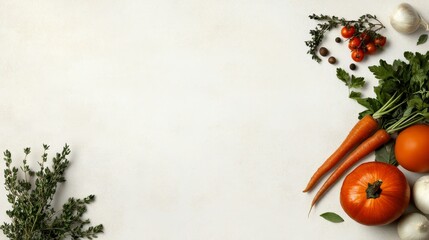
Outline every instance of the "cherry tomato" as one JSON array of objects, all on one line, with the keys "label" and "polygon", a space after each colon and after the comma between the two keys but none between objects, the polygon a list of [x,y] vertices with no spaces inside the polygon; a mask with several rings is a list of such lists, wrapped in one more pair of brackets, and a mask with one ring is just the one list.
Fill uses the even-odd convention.
[{"label": "cherry tomato", "polygon": [[361,40],[357,37],[354,37],[350,39],[349,42],[348,46],[350,50],[353,50],[359,48],[361,44]]},{"label": "cherry tomato", "polygon": [[370,42],[371,41],[371,37],[369,33],[365,32],[362,32],[360,35],[360,37],[361,41],[365,43],[366,44]]},{"label": "cherry tomato", "polygon": [[410,187],[404,174],[396,167],[390,164],[375,161],[361,164],[348,175],[346,177],[342,185],[340,195],[340,202],[343,209],[351,218],[360,223],[366,225],[384,225],[392,222],[401,216],[408,206],[410,198]]},{"label": "cherry tomato", "polygon": [[360,62],[364,59],[365,55],[364,51],[361,49],[356,49],[352,51],[351,55],[352,59],[356,62]]},{"label": "cherry tomato", "polygon": [[350,38],[355,34],[356,30],[354,26],[344,26],[341,30],[341,35],[345,38]]},{"label": "cherry tomato", "polygon": [[386,37],[384,36],[379,36],[374,39],[374,44],[378,47],[383,47],[386,43]]},{"label": "cherry tomato", "polygon": [[368,42],[365,46],[365,49],[368,54],[374,54],[377,50],[377,48],[375,44],[371,42],[369,44]]},{"label": "cherry tomato", "polygon": [[396,158],[399,164],[406,169],[413,172],[418,172],[420,173],[429,172],[429,125],[421,124],[416,124],[418,125],[413,125],[405,129],[398,134],[395,145],[395,149],[394,149]]}]

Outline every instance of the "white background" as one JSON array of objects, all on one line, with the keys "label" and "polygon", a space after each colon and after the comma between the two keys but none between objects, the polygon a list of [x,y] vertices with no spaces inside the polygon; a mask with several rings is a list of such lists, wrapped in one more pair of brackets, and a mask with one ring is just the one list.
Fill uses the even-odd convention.
[{"label": "white background", "polygon": [[[72,148],[71,165],[66,175],[68,180],[59,190],[58,204],[69,196],[82,197],[94,193],[98,199],[89,208],[88,216],[94,224],[103,223],[106,231],[99,239],[199,240],[373,239],[397,239],[395,224],[381,227],[368,227],[357,224],[344,213],[338,201],[340,183],[334,187],[307,216],[313,193],[305,194],[301,192],[311,175],[347,134],[362,108],[348,98],[348,90],[335,76],[336,67],[347,68],[351,61],[346,43],[338,44],[333,41],[339,34],[339,29],[328,34],[324,43],[338,59],[337,65],[329,65],[325,58],[320,65],[311,59],[303,42],[310,39],[308,31],[317,24],[307,17],[314,12],[354,19],[366,13],[375,14],[387,27],[382,33],[389,38],[385,50],[359,64],[355,75],[364,76],[368,82],[367,94],[371,95],[371,86],[377,82],[366,68],[382,59],[389,61],[401,57],[404,50],[426,52],[429,43],[416,47],[417,38],[423,31],[407,36],[396,33],[390,26],[388,18],[393,9],[400,1],[368,1],[228,0],[120,0],[71,0],[21,1],[0,1],[0,149],[10,149],[16,161],[21,161],[23,147],[32,147],[33,153],[30,158],[34,167],[41,153],[43,142],[51,145],[51,156],[67,142]],[[335,211],[345,219],[345,223],[333,224],[318,216],[325,211]],[[4,212],[8,207],[3,187],[0,192],[1,222],[8,221]],[[429,17],[429,1],[413,1],[424,17]],[[417,176],[404,171],[412,184]]]}]

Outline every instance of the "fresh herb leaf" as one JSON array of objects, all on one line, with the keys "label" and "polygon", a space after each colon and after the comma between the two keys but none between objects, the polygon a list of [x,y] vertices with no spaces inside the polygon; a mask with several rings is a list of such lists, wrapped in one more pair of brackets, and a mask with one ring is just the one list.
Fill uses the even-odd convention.
[{"label": "fresh herb leaf", "polygon": [[331,222],[336,223],[344,222],[344,219],[340,216],[337,214],[333,212],[326,212],[320,215],[320,216],[327,220]]},{"label": "fresh herb leaf", "polygon": [[362,94],[359,92],[351,91],[349,95],[349,98],[354,99],[356,99],[361,98]]},{"label": "fresh herb leaf", "polygon": [[398,163],[395,156],[394,151],[394,144],[395,144],[394,140],[390,140],[389,142],[380,148],[375,151],[375,160],[378,162],[382,162],[390,164],[396,166],[398,166]]},{"label": "fresh herb leaf", "polygon": [[369,69],[377,79],[388,79],[392,77],[394,77],[393,72],[393,67],[386,62],[385,60],[380,60],[379,63],[381,65],[377,66],[369,66]]},{"label": "fresh herb leaf", "polygon": [[352,91],[352,89],[357,89],[361,88],[365,85],[365,81],[363,77],[357,77],[348,73],[343,69],[341,68],[337,68],[336,73],[338,79],[340,80],[348,87],[349,91],[349,97],[353,99],[360,98],[361,94],[360,92]]},{"label": "fresh herb leaf", "polygon": [[417,44],[418,45],[426,43],[426,42],[428,39],[428,34],[423,34],[421,35],[420,35],[418,39]]},{"label": "fresh herb leaf", "polygon": [[351,75],[350,88],[362,88],[364,86],[365,82],[363,77],[356,77],[353,75]]},{"label": "fresh herb leaf", "polygon": [[337,68],[336,70],[336,74],[337,78],[345,83],[345,85],[349,87],[349,83],[351,79],[350,80],[350,76],[344,69],[340,68]]}]

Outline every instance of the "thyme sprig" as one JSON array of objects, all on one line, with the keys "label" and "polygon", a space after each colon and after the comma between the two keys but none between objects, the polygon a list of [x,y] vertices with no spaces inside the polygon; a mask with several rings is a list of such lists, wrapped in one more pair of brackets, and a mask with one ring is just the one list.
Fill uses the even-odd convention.
[{"label": "thyme sprig", "polygon": [[42,155],[42,159],[38,164],[40,169],[36,172],[32,170],[27,162],[27,158],[31,151],[29,147],[24,149],[25,156],[20,168],[12,166],[12,156],[10,151],[6,150],[4,156],[6,167],[4,171],[5,182],[5,186],[8,202],[12,205],[12,209],[6,211],[6,214],[12,219],[10,223],[4,222],[0,227],[6,237],[12,240],[46,240],[78,239],[85,238],[90,239],[97,238],[98,234],[103,233],[103,225],[90,226],[90,219],[81,219],[87,210],[87,205],[95,200],[95,195],[90,195],[82,199],[78,199],[72,197],[63,205],[61,210],[57,211],[52,205],[58,185],[66,181],[64,175],[69,163],[67,157],[71,152],[69,146],[65,145],[61,153],[57,153],[52,160],[52,167],[46,166],[48,159],[48,145],[43,145],[44,151]]},{"label": "thyme sprig", "polygon": [[353,26],[357,29],[356,34],[364,32],[371,36],[376,35],[379,30],[386,27],[377,19],[376,15],[367,14],[363,15],[356,20],[348,20],[335,16],[330,16],[322,14],[319,15],[313,14],[309,16],[310,19],[315,20],[319,22],[315,28],[310,30],[311,40],[305,41],[306,46],[310,48],[307,53],[311,55],[313,60],[320,62],[321,58],[317,55],[317,51],[319,46],[324,38],[325,33],[339,26]]}]

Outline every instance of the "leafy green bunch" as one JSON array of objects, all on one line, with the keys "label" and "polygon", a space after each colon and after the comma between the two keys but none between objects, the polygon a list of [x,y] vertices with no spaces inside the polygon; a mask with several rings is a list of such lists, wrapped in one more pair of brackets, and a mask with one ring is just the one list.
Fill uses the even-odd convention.
[{"label": "leafy green bunch", "polygon": [[[370,66],[369,69],[378,80],[378,84],[374,88],[375,97],[370,97],[362,98],[361,93],[357,91],[351,91],[349,97],[354,99],[360,104],[365,107],[365,110],[359,114],[359,118],[369,114],[378,119],[381,127],[392,133],[419,122],[427,122],[429,118],[429,51],[425,54],[419,53],[405,52],[404,55],[405,60],[395,60],[390,64],[384,60],[380,60],[378,65]],[[341,69],[337,69],[337,77],[345,83],[350,89],[363,87],[364,83],[363,78],[359,78],[349,74]]]},{"label": "leafy green bunch", "polygon": [[8,202],[12,205],[12,209],[5,211],[12,221],[9,223],[3,222],[0,228],[7,237],[12,240],[59,240],[67,238],[76,239],[86,238],[89,239],[97,238],[98,234],[103,233],[103,225],[90,226],[90,219],[83,219],[83,215],[87,210],[87,205],[95,200],[95,195],[90,195],[82,199],[70,197],[60,211],[56,211],[52,205],[58,185],[65,182],[64,174],[69,164],[67,157],[70,153],[69,145],[65,145],[61,153],[57,153],[53,159],[51,168],[46,166],[48,159],[47,151],[50,147],[47,145],[43,145],[44,150],[41,161],[39,163],[39,170],[36,172],[32,170],[27,162],[27,156],[31,153],[30,148],[24,148],[25,157],[20,168],[12,166],[12,155],[7,149],[4,153],[4,158],[6,165],[4,172],[6,190]]}]

